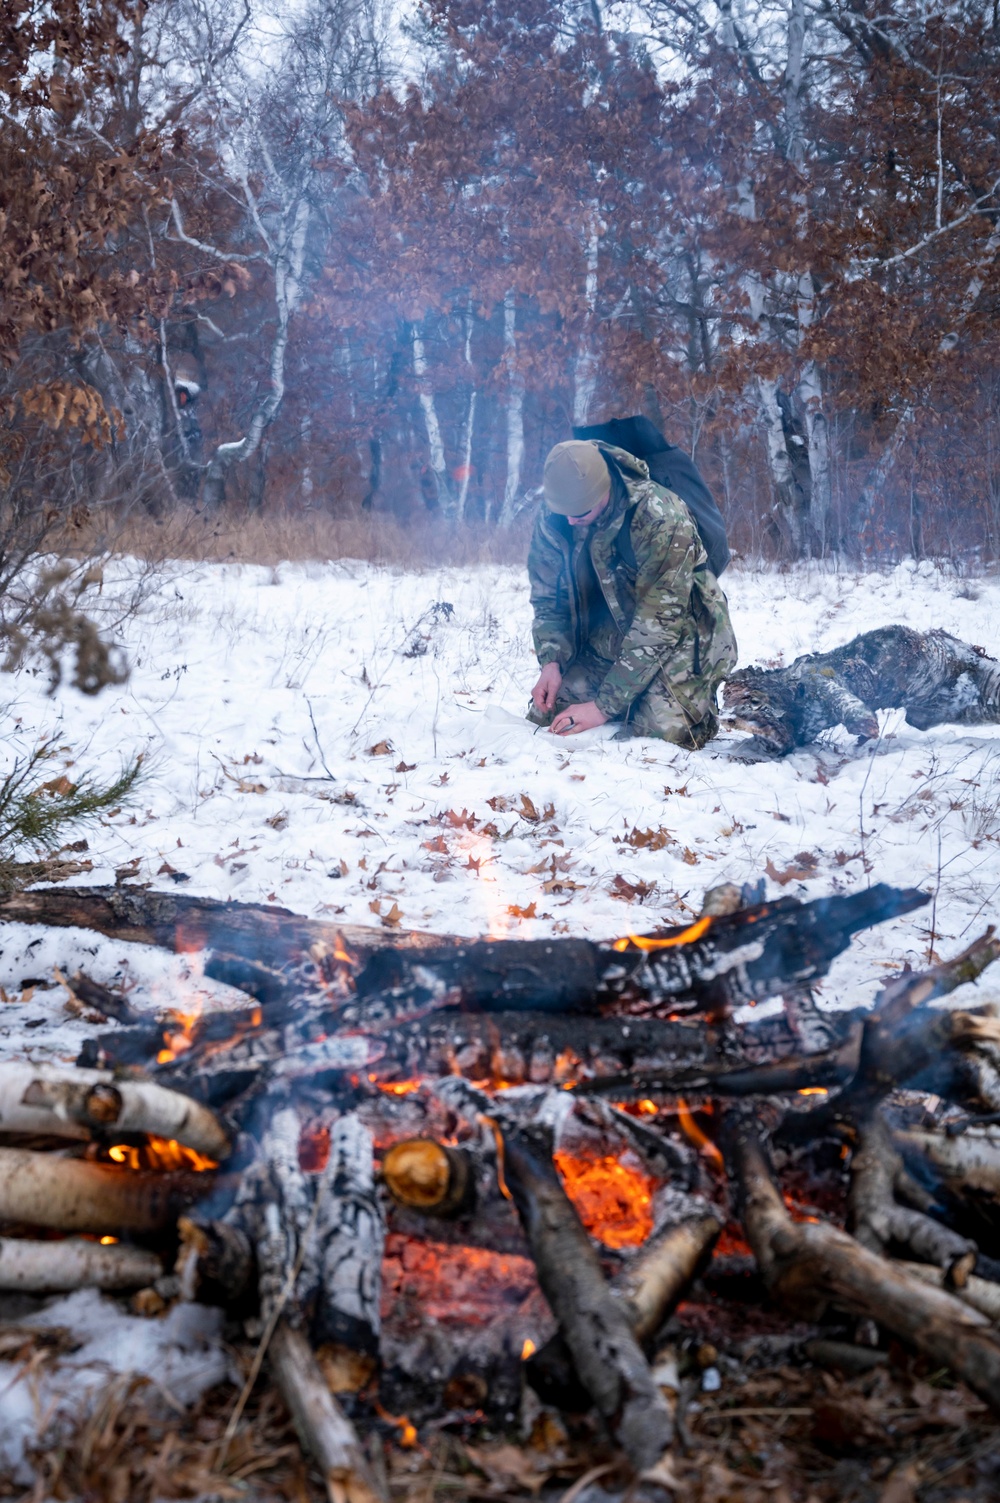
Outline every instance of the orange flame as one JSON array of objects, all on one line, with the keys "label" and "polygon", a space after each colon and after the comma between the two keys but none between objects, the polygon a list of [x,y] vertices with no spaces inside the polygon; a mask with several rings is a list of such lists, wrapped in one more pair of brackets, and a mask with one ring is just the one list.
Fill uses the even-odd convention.
[{"label": "orange flame", "polygon": [[376,1401],[374,1407],[379,1417],[397,1427],[400,1431],[399,1443],[402,1448],[409,1449],[416,1446],[418,1439],[418,1431],[407,1416],[395,1416],[386,1411],[382,1405]]},{"label": "orange flame", "polygon": [[357,965],[358,957],[349,950],[344,936],[339,930],[335,937],[333,956],[337,961],[350,966]]},{"label": "orange flame", "polygon": [[723,1157],[719,1149],[706,1135],[696,1122],[686,1101],[678,1096],[677,1107],[679,1124],[686,1137],[720,1169],[724,1167]]},{"label": "orange flame", "polygon": [[125,1166],[132,1170],[150,1169],[168,1172],[182,1170],[205,1172],[217,1169],[218,1162],[178,1141],[149,1135],[143,1145],[113,1144],[107,1151],[112,1162]]},{"label": "orange flame", "polygon": [[531,1338],[526,1338],[523,1343],[521,1354],[521,1360],[526,1361],[532,1356],[537,1349],[536,1344]]},{"label": "orange flame", "polygon": [[370,1082],[376,1085],[377,1089],[387,1094],[402,1097],[417,1091],[421,1088],[422,1081],[415,1079],[411,1079],[392,1081],[380,1080],[373,1074],[369,1074],[368,1078]]},{"label": "orange flame", "polygon": [[607,1247],[616,1248],[642,1245],[653,1229],[652,1196],[655,1182],[641,1171],[612,1156],[577,1158],[559,1149],[554,1155],[554,1161],[567,1193],[587,1230]]},{"label": "orange flame", "polygon": [[630,946],[646,952],[675,947],[693,942],[701,938],[714,921],[712,915],[705,915],[678,934],[662,938],[637,935],[629,935],[614,942],[613,948],[620,953],[627,950]]},{"label": "orange flame", "polygon": [[799,1089],[798,1094],[805,1096],[820,1095],[825,1096],[829,1094],[828,1087],[807,1087]]}]

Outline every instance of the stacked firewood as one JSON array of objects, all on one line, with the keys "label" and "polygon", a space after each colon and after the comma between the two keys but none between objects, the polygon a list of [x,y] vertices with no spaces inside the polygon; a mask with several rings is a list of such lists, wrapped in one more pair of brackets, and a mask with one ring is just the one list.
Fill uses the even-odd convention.
[{"label": "stacked firewood", "polygon": [[[1000,1023],[988,1007],[953,1012],[930,1004],[981,973],[1000,953],[991,930],[953,960],[888,982],[871,1011],[819,1012],[809,991],[859,930],[919,907],[923,894],[879,887],[805,904],[726,887],[708,894],[703,914],[687,928],[599,944],[581,940],[475,943],[337,929],[276,911],[124,889],[36,892],[3,901],[0,917],[87,926],[146,943],[209,951],[206,971],[248,995],[244,1009],[150,1017],[84,976],[70,983],[87,1010],[112,1021],[88,1041],[76,1068],[0,1065],[0,1281],[0,1287],[45,1292],[81,1286],[139,1290],[146,1310],[189,1298],[226,1305],[256,1343],[250,1384],[266,1360],[333,1498],[372,1500],[383,1488],[361,1436],[385,1354],[381,1281],[386,1234],[516,1251],[531,1257],[551,1315],[548,1338],[531,1351],[503,1315],[490,1350],[462,1368],[481,1404],[527,1380],[544,1401],[574,1412],[591,1405],[636,1473],[658,1475],[674,1442],[676,1375],[655,1336],[709,1259],[723,1225],[742,1226],[770,1295],[811,1319],[828,1307],[862,1317],[957,1376],[1000,1411],[1000,1266],[987,1239],[1000,1178],[1000,1144],[980,1121],[1000,1109]],[[643,1246],[615,1261],[588,1233],[559,1172],[566,1149],[585,1140],[607,1154],[625,1151],[662,1187]],[[850,1155],[846,1226],[790,1210],[781,1176],[826,1159]],[[736,1011],[781,995],[784,1013],[748,1023]],[[434,1371],[424,1385],[455,1392],[455,1372]],[[686,1142],[661,1129],[677,1119],[692,1126]],[[39,1228],[77,1235],[40,1239]],[[239,1404],[222,1447],[236,1434]]]}]

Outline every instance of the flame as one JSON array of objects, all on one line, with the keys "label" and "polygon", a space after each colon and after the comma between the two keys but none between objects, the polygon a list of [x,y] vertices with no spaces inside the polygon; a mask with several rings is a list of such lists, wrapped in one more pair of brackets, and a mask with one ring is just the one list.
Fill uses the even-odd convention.
[{"label": "flame", "polygon": [[508,897],[503,894],[498,876],[486,876],[482,868],[494,862],[493,837],[485,833],[462,830],[458,834],[458,847],[470,865],[474,865],[480,880],[477,888],[487,921],[486,938],[493,940],[507,937],[511,929],[511,917],[508,911]]},{"label": "flame", "polygon": [[653,1230],[652,1194],[656,1183],[640,1170],[612,1156],[577,1158],[559,1149],[554,1155],[554,1161],[567,1193],[587,1230],[607,1247],[616,1248],[641,1245]]},{"label": "flame", "polygon": [[828,1088],[813,1086],[799,1089],[798,1094],[802,1096],[809,1096],[818,1095],[825,1096],[829,1094]]},{"label": "flame", "polygon": [[185,1012],[175,1009],[169,1009],[164,1029],[165,1047],[159,1051],[156,1057],[159,1064],[169,1063],[179,1055],[189,1050],[194,1042],[194,1031],[200,1019],[202,1010],[200,1004],[195,1011]]},{"label": "flame", "polygon": [[407,1449],[415,1447],[418,1440],[418,1431],[407,1416],[396,1416],[386,1411],[382,1405],[376,1401],[374,1407],[379,1417],[397,1427],[401,1431],[398,1439],[400,1447]]},{"label": "flame", "polygon": [[334,959],[343,964],[353,967],[358,963],[358,956],[351,952],[342,933],[338,931],[335,936],[333,955]]},{"label": "flame", "polygon": [[106,1235],[99,1238],[100,1244],[104,1246],[117,1244],[119,1240],[117,1237]]},{"label": "flame", "polygon": [[820,1224],[820,1218],[807,1212],[791,1198],[788,1194],[783,1192],[782,1197],[787,1210],[794,1221],[815,1224]]},{"label": "flame", "polygon": [[126,1166],[131,1170],[151,1169],[168,1172],[182,1170],[205,1172],[217,1169],[217,1161],[175,1140],[148,1135],[142,1146],[115,1144],[107,1148],[108,1156],[112,1162]]},{"label": "flame", "polygon": [[657,1104],[652,1100],[648,1098],[643,1098],[636,1103],[637,1109],[639,1114],[649,1116],[657,1114],[658,1110]]},{"label": "flame", "polygon": [[631,947],[644,951],[653,951],[675,947],[693,942],[701,938],[714,921],[712,915],[704,915],[679,934],[662,938],[637,935],[629,935],[614,942],[613,949],[621,953]]},{"label": "flame", "polygon": [[685,1135],[700,1151],[704,1152],[717,1168],[724,1168],[723,1156],[717,1146],[706,1135],[696,1122],[686,1101],[682,1097],[678,1097],[677,1108],[679,1123]]},{"label": "flame", "polygon": [[521,1354],[521,1360],[525,1361],[531,1357],[537,1349],[536,1344],[531,1338],[526,1338],[523,1343]]},{"label": "flame", "polygon": [[415,1079],[410,1079],[393,1081],[379,1080],[375,1074],[370,1073],[368,1077],[369,1081],[376,1085],[377,1089],[387,1094],[402,1097],[417,1091],[421,1088],[422,1081]]}]

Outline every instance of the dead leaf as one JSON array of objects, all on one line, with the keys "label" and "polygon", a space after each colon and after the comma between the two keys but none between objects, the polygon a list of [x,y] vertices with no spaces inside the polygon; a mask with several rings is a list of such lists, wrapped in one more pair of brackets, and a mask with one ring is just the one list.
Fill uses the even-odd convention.
[{"label": "dead leaf", "polygon": [[564,876],[556,876],[543,883],[543,891],[548,894],[581,890],[584,884],[575,882]]},{"label": "dead leaf", "polygon": [[432,839],[422,843],[422,848],[429,851],[442,854],[448,854],[448,847],[445,841],[444,836],[439,834]]},{"label": "dead leaf", "polygon": [[622,837],[615,837],[615,844],[627,844],[635,848],[647,848],[654,851],[662,849],[673,841],[673,837],[667,829],[661,827],[656,830],[649,828],[643,832],[634,826],[631,833]]},{"label": "dead leaf", "polygon": [[265,820],[265,824],[276,831],[281,831],[287,828],[289,821],[289,816],[286,810],[282,810],[275,814]]},{"label": "dead leaf", "polygon": [[700,856],[691,849],[685,846],[682,853],[682,859],[685,864],[692,865],[698,864]]},{"label": "dead leaf", "polygon": [[177,871],[170,863],[165,860],[157,870],[157,875],[163,875],[172,876],[176,875]]},{"label": "dead leaf", "polygon": [[512,801],[504,796],[498,795],[487,800],[489,807],[495,812],[508,812],[513,806]]},{"label": "dead leaf", "polygon": [[388,740],[381,740],[367,749],[367,754],[371,756],[378,756],[391,754],[393,748]]},{"label": "dead leaf", "polygon": [[63,775],[37,787],[30,796],[33,798],[45,794],[64,797],[70,795],[76,791],[76,785]]},{"label": "dead leaf", "polygon": [[533,900],[529,905],[523,907],[516,905],[509,905],[506,912],[512,917],[519,919],[534,919],[537,915],[537,902]]},{"label": "dead leaf", "polygon": [[512,1484],[524,1488],[537,1495],[554,1470],[561,1466],[557,1460],[553,1466],[541,1455],[508,1443],[478,1447],[466,1445],[465,1450],[470,1460],[489,1480],[491,1491],[507,1492]]},{"label": "dead leaf", "polygon": [[474,830],[477,822],[474,814],[470,814],[464,806],[460,815],[453,810],[446,810],[439,816],[441,823],[447,824],[454,828],[462,828],[470,831]]},{"label": "dead leaf", "polygon": [[372,899],[369,903],[369,910],[376,915],[381,915],[381,899]]},{"label": "dead leaf", "polygon": [[818,858],[810,852],[800,852],[793,857],[789,866],[782,871],[778,870],[770,858],[766,864],[765,871],[770,878],[782,887],[792,881],[805,881],[813,878],[817,875]]},{"label": "dead leaf", "polygon": [[522,793],[519,812],[521,817],[531,822],[537,822],[541,817],[536,807],[530,797]]},{"label": "dead leaf", "polygon": [[644,882],[630,883],[618,873],[614,879],[609,889],[610,895],[624,901],[643,901],[655,891],[656,882]]},{"label": "dead leaf", "polygon": [[388,928],[399,928],[403,915],[397,904],[394,901],[392,906],[388,913],[380,915],[381,923]]},{"label": "dead leaf", "polygon": [[407,764],[405,761],[401,761],[395,766],[394,771],[398,774],[406,773],[415,769],[417,764]]}]

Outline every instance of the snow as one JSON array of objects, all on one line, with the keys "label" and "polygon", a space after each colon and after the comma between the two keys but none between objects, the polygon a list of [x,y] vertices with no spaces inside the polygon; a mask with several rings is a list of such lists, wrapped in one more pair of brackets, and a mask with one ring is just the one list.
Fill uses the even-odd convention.
[{"label": "snow", "polygon": [[[696,754],[648,740],[613,741],[613,726],[565,740],[534,729],[523,717],[534,676],[526,578],[519,568],[479,568],[405,572],[340,560],[275,568],[189,564],[166,566],[121,630],[133,668],[130,682],[90,700],[65,685],[49,698],[44,674],[9,680],[7,764],[44,734],[58,733],[70,777],[88,770],[107,776],[138,750],[147,756],[147,775],[135,801],[87,833],[93,871],[78,881],[105,884],[138,855],[138,881],[206,896],[285,906],[308,916],[470,935],[621,935],[683,920],[698,910],[705,887],[799,870],[780,891],[805,899],[884,882],[927,889],[934,905],[859,936],[823,985],[821,1001],[842,1008],[870,998],[885,971],[958,950],[997,917],[1000,727],[911,730],[895,712],[883,716],[880,741],[859,748],[842,732],[781,762],[746,764],[732,758],[743,737],[730,731]],[[732,569],[724,578],[744,662],[784,662],[888,622],[943,628],[996,654],[1000,648],[1000,581],[967,581],[928,562],[864,576],[813,567],[784,572]],[[86,933],[7,925],[0,944],[0,1052],[6,1057],[72,1060],[91,1027],[65,1013],[66,990],[23,987],[81,967],[102,982],[125,982],[137,1007],[238,996],[200,977],[198,956],[178,957]],[[116,1304],[85,1293],[50,1306],[45,1317],[94,1332],[74,1360],[79,1373],[130,1362],[181,1393],[187,1368],[168,1369],[167,1348],[185,1358],[181,1316],[141,1323],[143,1342],[95,1329]],[[102,608],[111,620],[141,571],[128,561],[106,571]],[[6,1390],[0,1445],[16,1445],[26,1395]],[[615,897],[615,878],[640,891],[645,900]],[[999,992],[989,972],[977,990],[981,1001]]]},{"label": "snow", "polygon": [[169,1409],[185,1408],[214,1385],[235,1377],[220,1342],[223,1312],[194,1304],[177,1304],[158,1322],[127,1314],[119,1304],[93,1290],[82,1290],[54,1300],[24,1322],[30,1327],[69,1331],[76,1349],[53,1364],[37,1367],[0,1362],[0,1477],[26,1486],[34,1475],[25,1454],[37,1441],[40,1417],[44,1416],[44,1432],[50,1445],[57,1432],[79,1418],[89,1404],[106,1392],[113,1374],[127,1374],[146,1379]]},{"label": "snow", "polygon": [[[934,892],[934,947],[943,954],[966,942],[991,918],[1000,884],[997,838],[999,727],[911,729],[889,711],[879,743],[859,748],[842,732],[783,761],[745,765],[730,756],[743,737],[728,731],[698,754],[649,740],[613,741],[613,726],[564,740],[535,729],[522,718],[535,672],[525,576],[515,568],[403,572],[345,561],[279,567],[172,565],[123,631],[133,670],[129,683],[91,700],[65,686],[49,699],[43,677],[17,679],[19,734],[6,756],[58,728],[68,769],[110,773],[137,749],[146,753],[148,773],[135,801],[89,834],[90,883],[113,882],[115,869],[140,856],[137,880],[202,895],[282,905],[307,915],[471,935],[621,934],[685,920],[709,885],[807,869],[799,853],[816,857],[813,875],[768,889],[808,898],[882,881]],[[730,570],[725,577],[743,661],[787,662],[800,652],[834,646],[862,630],[898,620],[922,629],[937,625],[994,650],[1000,636],[1000,582],[962,580],[927,562],[863,576],[806,568],[788,572]],[[80,965],[102,980],[125,979],[139,1007],[221,990],[197,979],[198,957],[172,957],[92,935],[7,927],[0,941],[0,984],[17,1000],[21,981]],[[931,907],[860,936],[824,985],[824,999],[843,1006],[869,995],[881,970],[928,955]],[[0,1037],[38,1059],[49,1049],[71,1057],[86,1027],[64,1019],[58,987],[0,1008]],[[136,570],[125,563],[105,585],[109,613]],[[615,877],[648,893],[642,902],[614,896]],[[627,843],[635,830],[657,837],[646,846]]]}]

